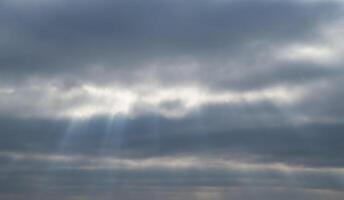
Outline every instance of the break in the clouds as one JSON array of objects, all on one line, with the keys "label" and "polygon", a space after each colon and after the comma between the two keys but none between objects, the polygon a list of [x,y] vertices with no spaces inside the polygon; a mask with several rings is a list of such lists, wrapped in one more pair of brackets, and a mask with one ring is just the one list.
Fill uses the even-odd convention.
[{"label": "break in the clouds", "polygon": [[344,147],[344,95],[342,87],[344,80],[343,56],[344,50],[344,1],[291,0],[285,1],[251,0],[145,0],[86,0],[2,0],[0,7],[0,199],[27,200],[45,199],[49,200],[130,199],[216,199],[254,199],[258,200],[293,199],[301,200],[340,199],[344,198],[344,160],[341,155]]}]

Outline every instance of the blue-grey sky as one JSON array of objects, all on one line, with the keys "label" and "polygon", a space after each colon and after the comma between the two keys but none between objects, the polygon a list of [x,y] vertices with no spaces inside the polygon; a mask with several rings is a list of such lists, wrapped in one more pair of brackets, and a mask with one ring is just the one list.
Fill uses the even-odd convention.
[{"label": "blue-grey sky", "polygon": [[1,0],[0,5],[0,200],[110,200],[114,199],[129,200],[248,200],[338,200],[344,198],[344,97],[344,58],[344,1],[295,0],[74,0]]}]

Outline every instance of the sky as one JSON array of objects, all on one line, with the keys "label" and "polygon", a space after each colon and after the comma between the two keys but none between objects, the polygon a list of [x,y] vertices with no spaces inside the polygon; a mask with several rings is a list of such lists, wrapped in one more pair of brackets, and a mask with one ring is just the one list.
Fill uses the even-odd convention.
[{"label": "sky", "polygon": [[344,199],[344,57],[344,1],[336,0],[98,0],[0,0],[0,200],[7,200],[195,200],[335,200]]}]

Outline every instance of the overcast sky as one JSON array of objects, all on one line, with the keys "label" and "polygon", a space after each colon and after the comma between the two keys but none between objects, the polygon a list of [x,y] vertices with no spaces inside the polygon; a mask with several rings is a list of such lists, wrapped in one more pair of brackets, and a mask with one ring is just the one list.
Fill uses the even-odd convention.
[{"label": "overcast sky", "polygon": [[71,0],[0,0],[0,200],[7,200],[214,200],[341,200],[344,196],[344,1],[296,0]]}]

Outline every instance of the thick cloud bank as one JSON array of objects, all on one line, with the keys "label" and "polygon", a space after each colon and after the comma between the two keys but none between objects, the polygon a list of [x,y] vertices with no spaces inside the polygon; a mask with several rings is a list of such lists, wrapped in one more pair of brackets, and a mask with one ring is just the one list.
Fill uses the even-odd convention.
[{"label": "thick cloud bank", "polygon": [[271,1],[265,0],[250,1],[224,0],[96,0],[2,0],[0,7],[0,199],[23,200],[60,200],[121,199],[125,200],[152,199],[242,200],[246,199],[263,200],[318,200],[323,199],[336,200],[344,198],[344,159],[342,155],[344,144],[344,93],[342,87],[344,83],[344,29],[343,2],[338,0],[328,1],[306,0]]}]

